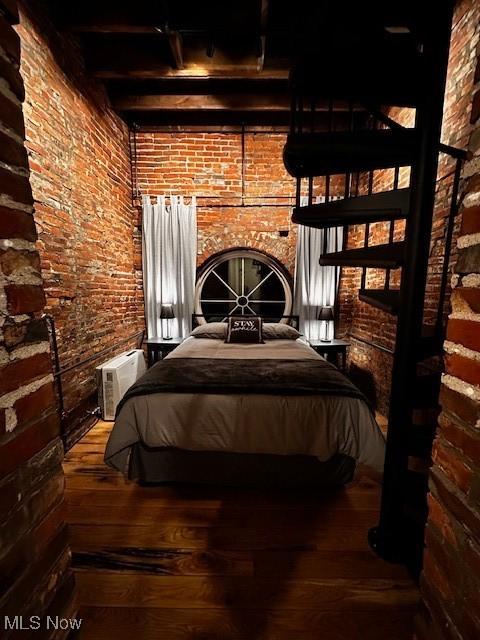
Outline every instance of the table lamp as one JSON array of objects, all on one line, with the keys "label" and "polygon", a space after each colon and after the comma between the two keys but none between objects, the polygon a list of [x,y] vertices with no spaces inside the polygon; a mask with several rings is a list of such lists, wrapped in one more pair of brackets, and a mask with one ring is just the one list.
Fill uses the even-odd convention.
[{"label": "table lamp", "polygon": [[[170,334],[170,320],[176,317],[174,313],[172,304],[161,304],[160,319],[162,320],[166,320],[167,326],[167,336],[162,336],[164,340],[169,340],[173,338]],[[163,322],[162,324],[162,335],[163,333]]]},{"label": "table lamp", "polygon": [[332,306],[322,306],[319,310],[317,319],[324,322],[325,330],[324,334],[324,338],[320,338],[322,342],[331,342],[328,338],[328,323],[334,320],[334,314]]}]

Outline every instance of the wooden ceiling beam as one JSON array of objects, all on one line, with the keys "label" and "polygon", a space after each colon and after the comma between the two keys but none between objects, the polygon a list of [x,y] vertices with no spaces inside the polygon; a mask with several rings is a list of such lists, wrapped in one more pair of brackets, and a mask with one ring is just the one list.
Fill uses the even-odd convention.
[{"label": "wooden ceiling beam", "polygon": [[[253,93],[238,93],[212,94],[203,94],[199,95],[191,94],[174,95],[170,94],[124,94],[118,93],[112,96],[112,106],[119,111],[162,111],[166,110],[175,111],[236,111],[240,112],[261,111],[290,112],[290,98],[288,94],[274,93],[269,94]],[[324,113],[328,112],[329,100],[317,101],[316,111],[322,118]],[[349,109],[348,101],[335,103],[336,112],[348,113]],[[366,113],[359,107],[355,107],[355,112]]]},{"label": "wooden ceiling beam", "polygon": [[156,79],[110,79],[105,82],[107,88],[111,95],[125,95],[129,94],[142,95],[160,95],[171,94],[178,95],[182,94],[209,95],[240,93],[253,94],[289,94],[289,85],[287,79],[265,79],[258,75],[238,79],[198,77],[190,78],[186,77],[164,77]]},{"label": "wooden ceiling beam", "polygon": [[184,111],[201,110],[246,111],[288,111],[290,107],[290,98],[286,95],[236,94],[211,95],[122,95],[112,98],[113,108],[120,111],[146,111],[169,110]]},{"label": "wooden ceiling beam", "polygon": [[155,26],[151,25],[134,24],[108,20],[103,22],[103,21],[96,19],[97,20],[87,21],[83,23],[75,23],[67,25],[68,29],[76,33],[93,34],[154,34],[158,32],[158,30]]},{"label": "wooden ceiling beam", "polygon": [[274,80],[288,80],[289,71],[285,69],[264,69],[258,73],[256,63],[252,65],[216,65],[214,60],[210,66],[206,66],[184,63],[184,69],[173,69],[169,66],[160,63],[140,65],[117,64],[113,63],[106,64],[99,61],[91,74],[98,78],[107,79],[148,79],[155,80],[179,78],[184,79],[192,79],[241,80],[245,79]]},{"label": "wooden ceiling beam", "polygon": [[153,2],[149,0],[138,0],[134,2],[120,2],[116,0],[84,0],[77,2],[65,2],[65,0],[49,0],[56,22],[60,28],[80,33],[121,34],[155,33],[156,28],[165,26],[168,22],[168,7],[160,0]]},{"label": "wooden ceiling beam", "polygon": [[[288,68],[281,66],[270,66],[259,72],[257,53],[249,42],[241,41],[231,48],[216,45],[214,57],[208,57],[206,49],[207,39],[185,39],[183,48],[178,37],[168,43],[164,38],[159,41],[150,35],[136,38],[119,36],[96,36],[88,36],[85,42],[85,50],[89,68],[93,75],[102,78],[125,78],[156,79],[166,77],[195,78],[241,78],[256,77],[266,79],[288,79]],[[175,53],[177,69],[172,69],[170,62]]]},{"label": "wooden ceiling beam", "polygon": [[82,0],[78,2],[65,2],[65,0],[47,0],[55,9],[58,24],[63,28],[81,33],[111,33],[115,34],[144,33],[153,33],[156,27],[169,27],[184,34],[197,33],[239,37],[244,36],[247,32],[258,33],[258,0],[240,3],[225,2],[221,0],[205,2],[194,0],[135,0],[135,2],[122,2],[118,0]]}]

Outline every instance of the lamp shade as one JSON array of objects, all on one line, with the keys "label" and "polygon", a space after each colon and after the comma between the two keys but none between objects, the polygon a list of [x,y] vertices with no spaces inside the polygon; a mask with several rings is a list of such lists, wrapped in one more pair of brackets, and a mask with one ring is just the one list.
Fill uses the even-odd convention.
[{"label": "lamp shade", "polygon": [[325,321],[332,321],[334,320],[334,316],[333,307],[331,306],[322,306],[319,310],[318,317],[317,315],[318,320]]},{"label": "lamp shade", "polygon": [[171,319],[175,317],[172,304],[163,304],[162,306],[161,304],[160,317],[162,319]]}]

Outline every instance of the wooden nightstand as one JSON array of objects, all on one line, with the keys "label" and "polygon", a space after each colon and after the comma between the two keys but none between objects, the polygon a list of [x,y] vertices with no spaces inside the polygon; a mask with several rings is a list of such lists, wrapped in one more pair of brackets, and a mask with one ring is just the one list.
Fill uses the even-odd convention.
[{"label": "wooden nightstand", "polygon": [[324,357],[329,361],[334,363],[344,373],[346,369],[346,355],[347,347],[351,346],[348,341],[337,339],[333,339],[328,342],[323,342],[320,340],[309,340],[310,344],[315,351]]},{"label": "wooden nightstand", "polygon": [[145,344],[147,345],[147,361],[149,367],[156,363],[159,359],[163,359],[166,355],[172,351],[183,342],[183,338],[177,337],[173,337],[169,340],[159,337],[153,337],[145,340]]}]

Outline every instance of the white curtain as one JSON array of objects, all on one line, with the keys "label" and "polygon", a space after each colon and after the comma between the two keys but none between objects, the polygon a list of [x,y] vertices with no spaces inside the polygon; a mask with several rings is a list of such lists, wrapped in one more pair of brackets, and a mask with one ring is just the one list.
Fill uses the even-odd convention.
[{"label": "white curtain", "polygon": [[197,239],[196,200],[193,195],[190,205],[185,204],[183,197],[170,196],[168,205],[165,196],[158,197],[155,205],[148,196],[142,196],[143,252],[143,277],[147,331],[148,337],[160,337],[167,334],[166,320],[160,320],[161,304],[172,304],[175,315],[174,319],[169,320],[169,335],[184,337],[191,331],[191,318],[194,307],[194,297],[196,270]]},{"label": "white curtain", "polygon": [[[297,230],[297,241],[294,286],[294,310],[299,315],[300,323],[300,330],[307,339],[317,340],[323,338],[325,334],[325,322],[316,319],[321,306],[334,306],[338,287],[339,267],[319,266],[319,259],[322,254],[341,250],[343,239],[343,227],[324,229],[319,229],[298,225]],[[328,339],[332,339],[334,335],[334,321],[328,323],[327,332]],[[301,206],[305,206],[308,200],[302,198]],[[317,198],[315,202],[322,202],[324,198]]]}]

